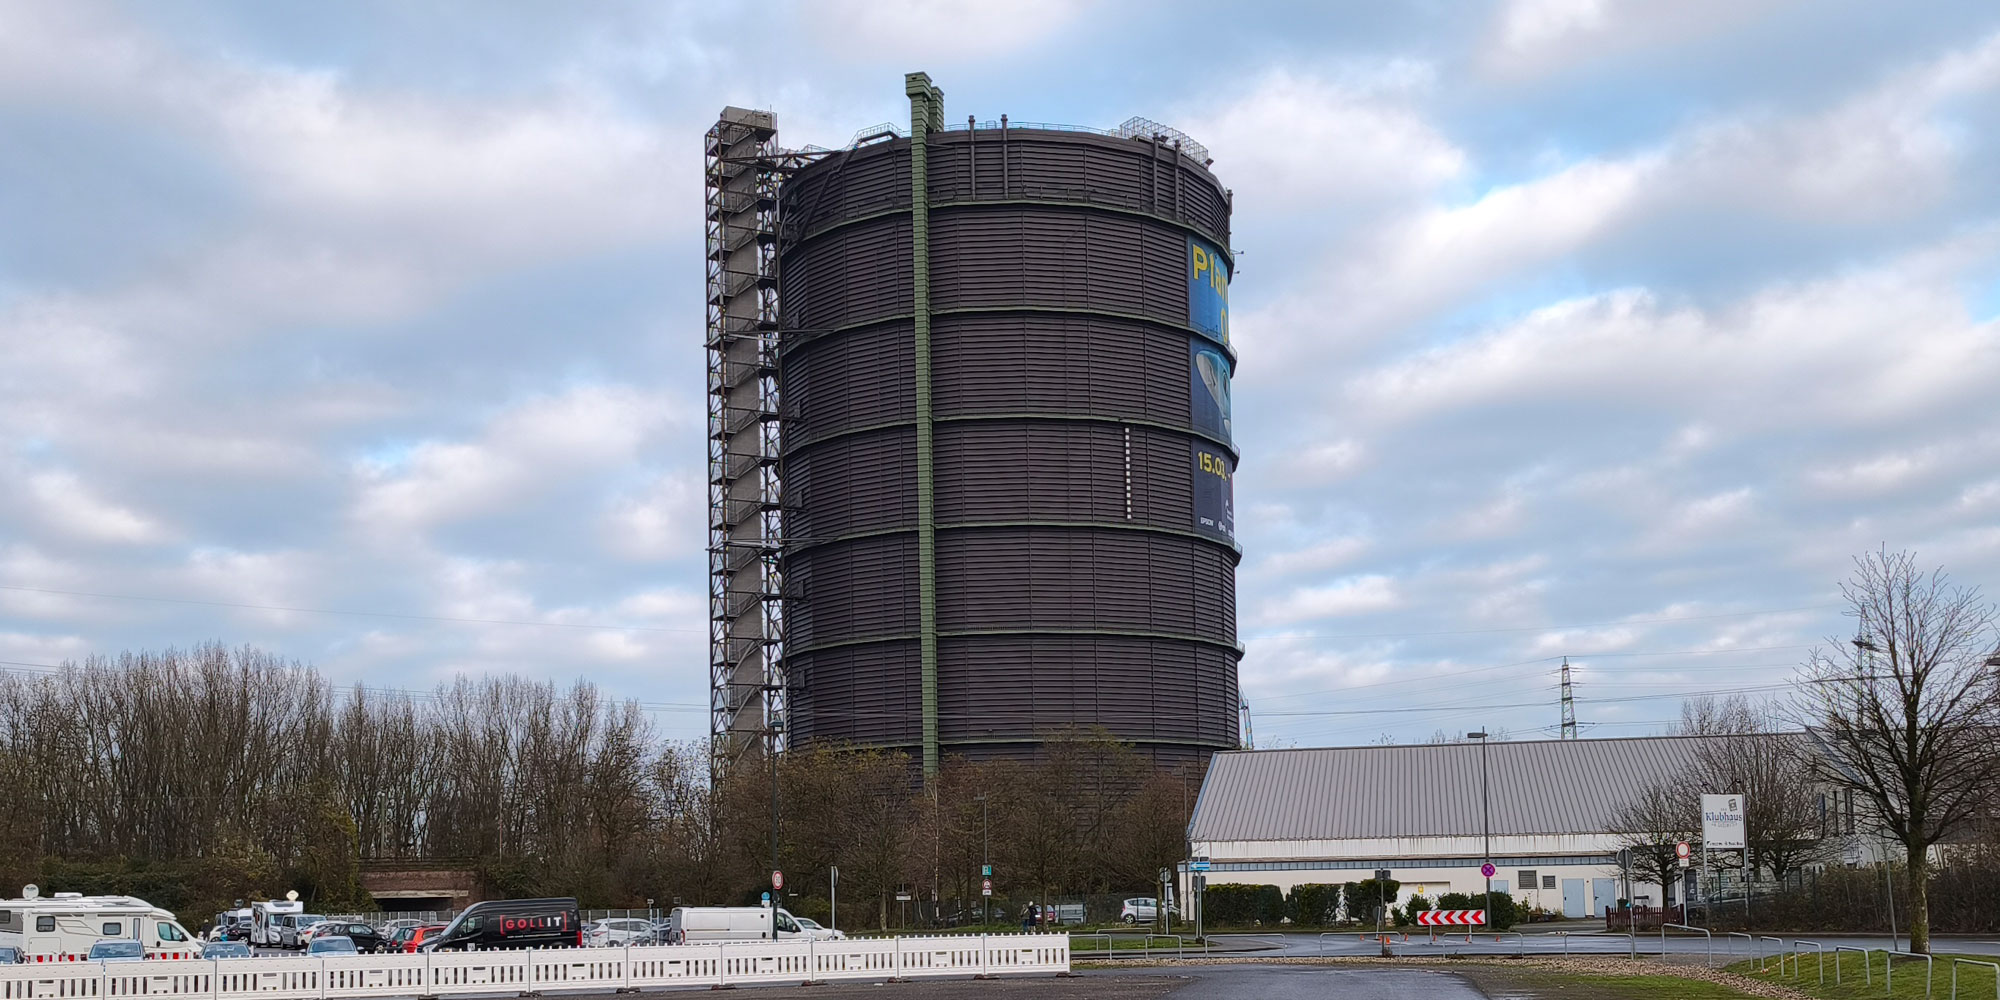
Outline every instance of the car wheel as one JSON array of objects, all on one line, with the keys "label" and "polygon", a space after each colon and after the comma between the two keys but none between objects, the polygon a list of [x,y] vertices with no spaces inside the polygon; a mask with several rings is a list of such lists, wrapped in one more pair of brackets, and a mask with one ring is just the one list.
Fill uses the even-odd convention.
[{"label": "car wheel", "polygon": [[1128,914],[1122,917],[1123,922],[1129,925],[1136,925],[1137,919],[1135,915]]}]

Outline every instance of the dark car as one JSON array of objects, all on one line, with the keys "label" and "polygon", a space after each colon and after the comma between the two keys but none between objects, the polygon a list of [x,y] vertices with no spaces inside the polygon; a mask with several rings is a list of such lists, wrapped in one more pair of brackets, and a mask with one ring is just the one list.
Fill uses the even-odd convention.
[{"label": "dark car", "polygon": [[369,924],[351,921],[330,921],[314,929],[314,940],[329,936],[344,937],[352,941],[357,951],[371,953],[391,950],[391,942]]},{"label": "dark car", "polygon": [[420,950],[428,951],[574,947],[582,947],[582,927],[577,901],[573,898],[543,898],[539,899],[491,900],[473,904],[420,946]]}]

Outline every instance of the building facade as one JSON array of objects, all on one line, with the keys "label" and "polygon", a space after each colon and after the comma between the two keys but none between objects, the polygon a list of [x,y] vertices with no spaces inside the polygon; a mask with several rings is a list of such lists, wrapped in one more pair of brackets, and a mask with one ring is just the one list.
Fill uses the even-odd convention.
[{"label": "building facade", "polygon": [[[1214,755],[1189,826],[1191,857],[1209,860],[1208,883],[1274,884],[1288,891],[1297,884],[1359,882],[1386,868],[1400,884],[1398,905],[1419,894],[1432,899],[1444,892],[1480,893],[1488,887],[1480,865],[1490,859],[1496,868],[1491,890],[1511,895],[1518,904],[1576,917],[1598,916],[1624,896],[1617,854],[1624,842],[1616,815],[1636,792],[1689,772],[1701,737],[1647,737],[1623,739],[1513,741],[1232,752]],[[1679,902],[1678,887],[1634,880],[1632,900],[1658,907]],[[1187,875],[1182,873],[1181,899],[1186,897]]]}]

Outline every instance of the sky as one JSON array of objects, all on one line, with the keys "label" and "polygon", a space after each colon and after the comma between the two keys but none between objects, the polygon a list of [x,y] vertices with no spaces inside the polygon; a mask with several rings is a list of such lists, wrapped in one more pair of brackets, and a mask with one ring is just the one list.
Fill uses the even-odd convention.
[{"label": "sky", "polygon": [[35,671],[93,654],[221,640],[315,664],[339,683],[424,690],[460,674],[590,680],[647,706],[664,736],[694,739],[707,729],[701,137],[724,104],[774,109],[784,144],[840,147],[869,125],[908,120],[901,74],[923,69],[946,91],[946,115],[1109,126],[1139,114],[1205,143],[1235,200],[1234,383],[1242,677],[1260,747],[1409,742],[1489,727],[1519,739],[1552,735],[1565,656],[1585,736],[1661,732],[1690,692],[1781,696],[1809,647],[1851,633],[1837,591],[1858,552],[1908,548],[1962,582],[2000,587],[2000,15],[1990,3],[1541,0],[1324,4],[855,0],[804,3],[0,2],[0,668]]}]

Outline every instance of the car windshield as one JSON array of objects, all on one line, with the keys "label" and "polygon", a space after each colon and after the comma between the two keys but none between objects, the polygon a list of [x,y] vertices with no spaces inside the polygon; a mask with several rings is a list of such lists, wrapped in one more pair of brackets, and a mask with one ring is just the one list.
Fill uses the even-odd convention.
[{"label": "car windshield", "polygon": [[350,954],[358,951],[352,940],[345,937],[334,936],[315,939],[309,946],[308,954],[346,953]]},{"label": "car windshield", "polygon": [[297,919],[297,923],[301,926],[305,926],[326,921],[327,919],[324,915],[310,914],[302,914]]},{"label": "car windshield", "polygon": [[144,954],[143,946],[136,940],[118,940],[114,941],[101,941],[93,944],[89,952],[89,959],[124,958],[142,958]]},{"label": "car windshield", "polygon": [[808,918],[794,917],[795,922],[800,926],[807,929],[818,929],[821,927],[816,922]]},{"label": "car windshield", "polygon": [[250,957],[251,953],[248,947],[240,943],[226,942],[218,942],[209,945],[203,949],[203,957],[210,958],[231,958]]}]

